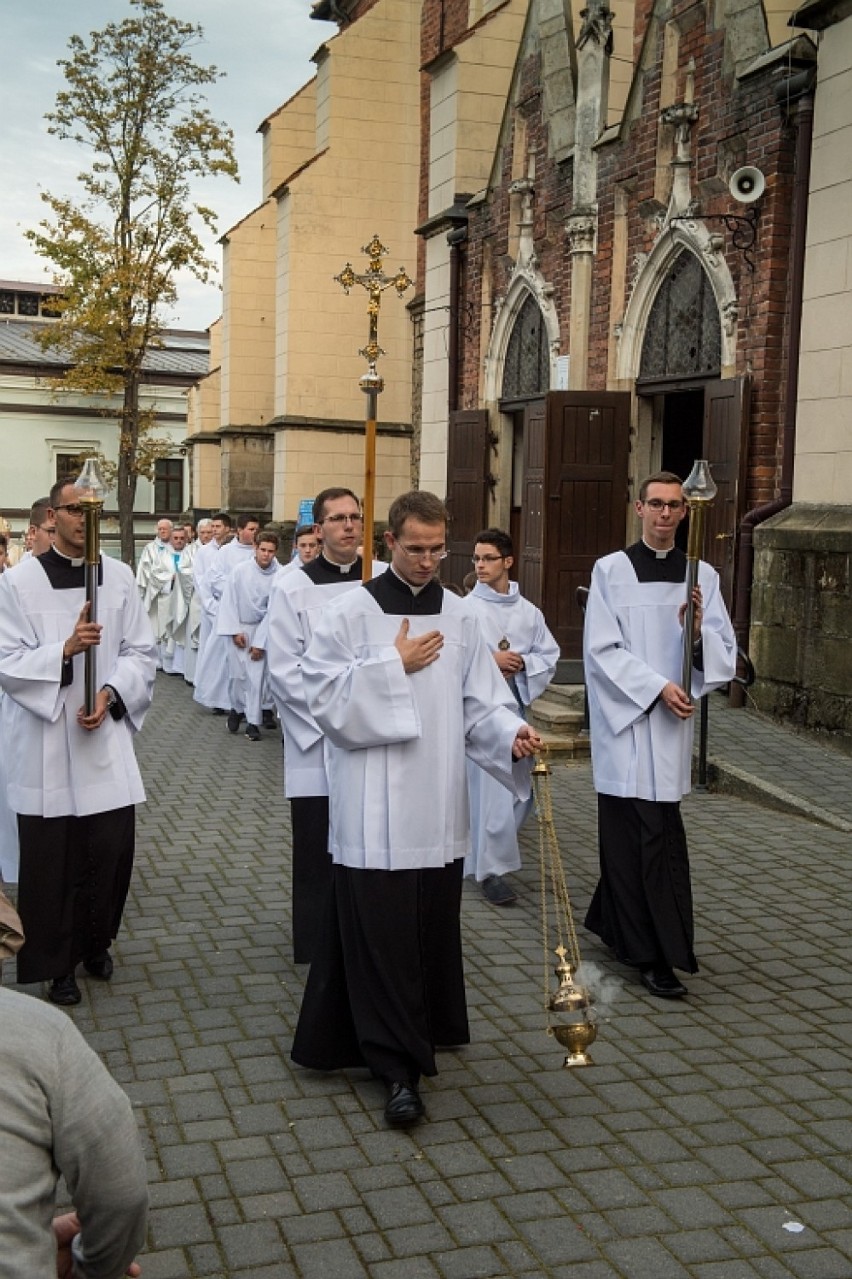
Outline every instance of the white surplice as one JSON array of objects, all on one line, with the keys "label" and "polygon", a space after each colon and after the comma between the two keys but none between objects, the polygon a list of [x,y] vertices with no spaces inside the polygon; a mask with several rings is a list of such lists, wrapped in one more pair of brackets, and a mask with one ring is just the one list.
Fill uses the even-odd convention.
[{"label": "white surplice", "polygon": [[[497,592],[484,583],[477,583],[464,602],[478,619],[487,645],[492,654],[502,647],[518,653],[524,658],[524,669],[507,681],[523,714],[533,701],[543,693],[553,677],[559,657],[559,647],[546,625],[542,612],[520,594],[517,582],[510,581],[508,593]],[[465,873],[480,882],[490,875],[500,876],[519,870],[521,863],[517,834],[531,809],[531,799],[515,801],[505,787],[474,763],[468,760],[467,769],[471,814],[471,851],[466,860]],[[530,770],[533,762],[527,759],[523,766]]]},{"label": "white surplice", "polygon": [[77,725],[76,715],[84,700],[84,654],[73,657],[73,682],[62,686],[63,645],[73,630],[86,598],[84,588],[54,589],[37,557],[19,565],[14,574],[0,576],[0,685],[8,696],[4,724],[11,746],[6,758],[9,804],[18,813],[46,817],[90,815],[132,805],[144,800],[144,790],[132,743],[151,703],[156,667],[156,651],[149,623],[132,572],[123,564],[103,556],[103,580],[98,593],[98,619],[104,627],[96,651],[98,688],[109,683],[123,700],[127,713],[118,722],[108,714],[98,730],[90,732]]},{"label": "white surplice", "polygon": [[8,801],[7,759],[12,749],[12,739],[4,716],[8,707],[8,700],[0,688],[0,878],[7,884],[17,883],[19,863],[19,846],[17,818]]},{"label": "white surplice", "polygon": [[[684,582],[640,581],[628,555],[620,551],[599,559],[594,568],[584,624],[584,663],[589,706],[594,786],[599,793],[662,802],[678,802],[691,790],[691,764],[695,717],[682,721],[659,703],[648,713],[667,682],[682,683],[683,633],[676,621],[678,609],[685,602]],[[736,667],[736,638],[721,596],[718,573],[702,560],[697,574],[703,597],[702,670],[693,669],[691,694],[696,699],[733,679]]]},{"label": "white surplice", "polygon": [[395,870],[438,868],[468,854],[470,844],[468,796],[464,779],[466,754],[523,799],[529,792],[528,771],[513,769],[512,745],[522,722],[512,697],[486,645],[478,621],[460,598],[444,592],[442,613],[409,618],[411,638],[439,628],[445,641],[436,662],[408,676],[394,642],[403,617],[385,613],[367,590],[343,594],[315,620],[313,638],[301,662],[308,708],[325,737],[330,799],[330,851],[335,862],[354,869]]},{"label": "white surplice", "polygon": [[[315,584],[298,565],[294,568],[287,567],[277,576],[270,594],[269,605],[262,635],[266,652],[271,687],[282,729],[285,765],[285,796],[290,799],[328,795],[322,733],[308,707],[302,680],[301,662],[317,620],[337,596],[361,585],[360,573],[353,564],[351,573],[340,573],[340,581]],[[387,568],[385,563],[373,562],[373,577]]]},{"label": "white surplice", "polygon": [[[270,591],[281,567],[274,559],[267,569],[260,568],[253,556],[250,561],[238,564],[227,578],[217,618],[217,632],[228,638],[229,686],[230,707],[245,715],[248,723],[260,727],[263,710],[271,709],[273,704],[269,683],[266,655],[256,661],[250,657],[251,646],[264,647],[258,636],[258,629],[267,613]],[[237,633],[246,636],[246,646],[240,649],[232,640]]]},{"label": "white surplice", "polygon": [[229,575],[238,564],[244,562],[254,554],[254,544],[243,544],[236,537],[211,556],[202,580],[202,600],[210,625],[207,641],[200,652],[196,672],[194,699],[209,708],[229,709],[229,683],[228,650],[231,641],[217,631],[217,619],[222,596]]},{"label": "white surplice", "polygon": [[169,545],[156,538],[143,548],[137,568],[136,579],[144,607],[148,615],[158,649],[158,663],[163,666],[163,647],[167,639],[171,606],[171,595],[175,574],[174,552]]}]

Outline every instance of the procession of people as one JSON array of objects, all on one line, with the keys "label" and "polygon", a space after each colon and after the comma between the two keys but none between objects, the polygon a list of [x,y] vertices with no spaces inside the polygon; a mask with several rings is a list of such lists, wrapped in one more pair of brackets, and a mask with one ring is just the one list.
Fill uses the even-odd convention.
[{"label": "procession of people", "polygon": [[[17,888],[26,941],[18,959],[19,982],[46,982],[50,1001],[70,1008],[81,1000],[78,974],[108,982],[133,866],[134,810],[145,794],[132,746],[154,693],[156,671],[193,685],[193,700],[251,742],[280,731],[284,748],[284,783],[292,814],[292,945],[294,961],[311,966],[291,1052],[295,1063],[324,1071],[362,1065],[387,1085],[386,1123],[404,1127],[424,1117],[419,1079],[436,1073],[436,1046],[468,1043],[460,913],[464,875],[476,880],[487,902],[504,910],[517,896],[511,876],[521,867],[518,833],[531,808],[530,758],[544,746],[527,713],[554,676],[560,651],[539,610],[518,592],[512,538],[498,527],[480,531],[470,547],[476,583],[463,599],[441,584],[449,515],[439,497],[415,489],[390,505],[383,557],[363,573],[361,504],[352,489],[332,486],[317,494],[311,524],[298,527],[289,546],[250,513],[216,512],[193,528],[161,518],[133,576],[123,564],[101,556],[101,589],[109,603],[93,621],[83,593],[83,510],[68,481],[33,507],[33,529],[50,540],[0,577],[0,724],[17,751],[3,751],[0,870]],[[678,803],[688,788],[694,698],[733,678],[736,647],[714,569],[702,562],[694,595],[693,688],[680,687],[686,559],[674,536],[686,513],[679,477],[663,471],[644,481],[636,507],[642,538],[595,566],[587,615],[585,668],[591,714],[594,784],[599,794],[601,877],[586,922],[659,998],[682,998],[687,992],[674,970],[696,971],[687,849]],[[99,688],[93,708],[82,707],[83,656],[98,649]]]}]

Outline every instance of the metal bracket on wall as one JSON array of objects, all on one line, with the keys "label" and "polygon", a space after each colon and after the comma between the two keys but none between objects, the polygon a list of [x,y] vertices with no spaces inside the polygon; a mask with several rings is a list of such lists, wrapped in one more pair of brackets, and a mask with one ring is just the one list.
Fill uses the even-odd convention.
[{"label": "metal bracket on wall", "polygon": [[758,205],[752,205],[744,215],[734,214],[706,214],[691,213],[670,218],[669,226],[679,222],[721,222],[730,234],[733,247],[741,254],[750,272],[755,273],[755,264],[750,252],[756,244],[759,214]]}]

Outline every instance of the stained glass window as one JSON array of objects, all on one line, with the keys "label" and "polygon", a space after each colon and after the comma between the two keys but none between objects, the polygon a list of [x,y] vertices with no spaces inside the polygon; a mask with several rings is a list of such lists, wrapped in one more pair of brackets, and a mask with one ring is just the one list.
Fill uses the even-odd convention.
[{"label": "stained glass window", "polygon": [[526,399],[546,392],[550,385],[550,362],[549,345],[545,323],[540,308],[531,294],[524,303],[517,317],[509,340],[504,367],[502,390],[502,398],[508,400]]},{"label": "stained glass window", "polygon": [[718,308],[711,284],[697,257],[689,251],[682,251],[670,267],[653,303],[647,325],[641,357],[640,378],[648,380],[663,377],[694,376],[698,374],[717,374],[721,366],[721,332]]}]

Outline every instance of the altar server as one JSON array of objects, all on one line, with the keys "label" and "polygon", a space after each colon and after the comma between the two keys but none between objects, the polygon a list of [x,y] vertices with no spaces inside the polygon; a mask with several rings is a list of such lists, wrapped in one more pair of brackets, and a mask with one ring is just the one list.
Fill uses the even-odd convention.
[{"label": "altar server", "polygon": [[157,668],[163,667],[168,634],[171,605],[171,593],[175,575],[175,566],[171,543],[173,528],[172,521],[164,518],[157,522],[157,536],[143,547],[137,568],[136,578],[144,608],[148,614],[157,647]]},{"label": "altar server", "polygon": [[319,932],[291,1055],[299,1065],[325,1070],[364,1065],[387,1085],[386,1122],[400,1126],[417,1122],[425,1112],[418,1088],[421,1074],[435,1075],[435,1046],[465,1044],[469,1038],[462,963],[459,918],[463,860],[469,849],[469,816],[465,770],[466,752],[513,789],[527,790],[528,776],[513,776],[513,757],[529,756],[541,741],[519,715],[474,617],[461,599],[443,591],[434,573],[446,553],[446,509],[431,493],[412,492],[394,501],[389,513],[390,569],[361,588],[343,595],[316,620],[313,638],[301,663],[308,705],[326,739],[330,802],[330,846],[334,867],[324,926]]},{"label": "altar server", "polygon": [[260,524],[255,516],[244,514],[237,517],[237,535],[222,546],[211,558],[201,585],[205,610],[210,622],[209,635],[200,653],[196,671],[196,682],[193,696],[196,701],[214,710],[229,710],[228,727],[235,734],[239,729],[242,716],[229,703],[228,639],[218,632],[218,614],[227,578],[236,565],[251,559],[254,549],[254,538]]},{"label": "altar server", "polygon": [[258,629],[266,616],[270,592],[276,575],[283,570],[275,557],[280,543],[277,534],[260,531],[256,534],[254,555],[251,559],[237,565],[227,578],[217,618],[217,631],[231,640],[228,651],[230,707],[246,719],[246,738],[255,742],[261,739],[260,726],[271,712],[273,704],[269,683],[265,648],[258,636]]},{"label": "altar server", "polygon": [[[586,918],[586,926],[599,935],[622,962],[639,967],[641,980],[650,993],[661,998],[680,998],[688,992],[672,970],[696,972],[692,899],[686,839],[679,800],[690,791],[694,704],[681,685],[687,558],[675,544],[676,529],[686,515],[681,480],[671,472],[660,472],[643,481],[635,508],[641,522],[642,538],[626,550],[603,557],[594,567],[584,626],[584,661],[589,703],[594,784],[597,791],[601,877]],[[693,699],[732,680],[736,666],[736,641],[714,568],[701,560],[695,597]]]},{"label": "altar server", "polygon": [[[52,981],[48,996],[59,1005],[80,1002],[74,969],[81,960],[88,974],[106,981],[114,970],[109,948],[118,931],[133,866],[135,805],[145,798],[132,740],[143,722],[152,698],[157,650],[132,572],[116,559],[100,557],[99,622],[89,622],[84,584],[85,514],[72,481],[55,485],[50,498],[56,525],[55,548],[0,577],[0,686],[5,690],[4,726],[14,747],[6,756],[9,804],[19,814],[20,860],[18,907],[27,939],[18,957],[19,982]],[[84,708],[84,652],[96,647],[99,689],[91,715]]]},{"label": "altar server", "polygon": [[[555,672],[560,651],[539,609],[521,595],[517,583],[508,577],[514,562],[513,543],[508,533],[493,527],[476,535],[473,557],[476,584],[465,600],[478,619],[494,659],[516,701],[521,714],[525,717],[530,704],[546,690]],[[471,810],[471,852],[465,862],[465,873],[481,884],[484,897],[494,905],[507,905],[515,900],[515,890],[504,877],[521,867],[517,834],[531,810],[532,800],[516,801],[505,787],[470,760],[467,765]]]},{"label": "altar server", "polygon": [[[357,497],[349,488],[333,487],[320,491],[313,504],[314,528],[323,541],[321,555],[284,571],[274,583],[264,630],[271,685],[282,727],[285,758],[285,794],[290,801],[292,836],[292,923],[294,960],[298,963],[309,963],[323,917],[323,905],[331,880],[331,862],[328,853],[328,791],[324,758],[323,733],[308,708],[302,682],[301,663],[316,621],[337,595],[361,585],[362,565],[357,549],[362,533],[362,518]],[[373,574],[383,571],[386,565],[374,563]]]}]

